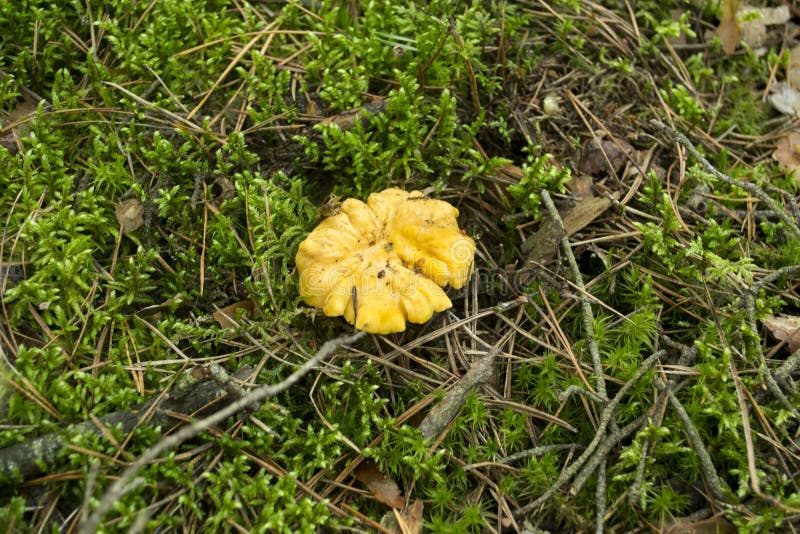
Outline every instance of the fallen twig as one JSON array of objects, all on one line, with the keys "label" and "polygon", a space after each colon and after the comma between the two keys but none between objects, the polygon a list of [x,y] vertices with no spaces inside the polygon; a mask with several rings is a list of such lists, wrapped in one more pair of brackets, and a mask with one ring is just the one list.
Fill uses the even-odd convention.
[{"label": "fallen twig", "polygon": [[[593,363],[594,376],[596,381],[596,394],[601,398],[607,398],[603,368],[594,328],[594,321],[591,306],[587,299],[582,299],[581,306],[583,317],[583,325]],[[540,195],[552,221],[556,223],[562,230],[561,246],[564,254],[569,264],[576,286],[582,294],[587,294],[579,267],[572,251],[568,236],[562,220],[554,203],[547,190],[542,190]],[[596,489],[597,516],[596,532],[603,532],[603,519],[606,509],[605,497],[606,483],[606,456],[599,459],[599,465],[595,468],[598,479]]]},{"label": "fallen twig", "polygon": [[431,409],[418,427],[425,440],[432,440],[439,436],[456,416],[465,403],[470,393],[490,379],[496,357],[500,350],[499,346],[495,346],[473,364],[464,376],[462,376],[440,402]]},{"label": "fallen twig", "polygon": [[[0,477],[11,479],[28,479],[42,473],[45,467],[55,464],[59,452],[68,445],[70,435],[93,433],[99,435],[103,435],[103,429],[110,427],[118,428],[124,433],[129,433],[145,419],[155,428],[161,427],[167,429],[176,423],[175,414],[191,415],[197,413],[216,401],[222,400],[226,393],[220,385],[210,380],[210,376],[201,366],[190,371],[182,380],[169,398],[162,400],[163,394],[132,410],[110,413],[103,417],[71,426],[64,431],[51,433],[1,449],[0,450]],[[241,368],[233,377],[246,378],[251,372],[250,368]],[[215,404],[213,409],[219,408],[222,404]]]},{"label": "fallen twig", "polygon": [[665,133],[678,142],[711,174],[718,179],[732,186],[738,187],[754,196],[766,204],[786,225],[788,230],[794,234],[795,239],[800,239],[800,228],[796,222],[789,216],[783,208],[762,189],[754,184],[734,179],[721,172],[717,169],[703,156],[699,152],[685,135],[671,128],[660,121],[656,120],[652,120],[649,122],[659,130]]},{"label": "fallen twig", "polygon": [[610,401],[601,414],[600,421],[595,436],[580,457],[564,470],[552,486],[539,498],[516,510],[514,516],[519,517],[526,515],[544,503],[573,477],[596,451],[602,439],[606,437],[606,431],[611,421],[616,408],[630,389],[655,363],[659,359],[667,353],[663,349],[655,353],[642,362],[635,375],[622,386],[616,396]]},{"label": "fallen twig", "polygon": [[691,420],[690,416],[672,391],[668,390],[668,398],[678,417],[681,421],[687,434],[688,439],[697,454],[701,470],[708,485],[712,495],[718,502],[730,502],[727,492],[723,489],[723,485],[713,465],[713,462],[697,430]]},{"label": "fallen twig", "polygon": [[313,357],[308,360],[280,383],[261,387],[249,393],[221,410],[182,429],[166,438],[145,452],[123,472],[120,476],[107,490],[95,511],[80,523],[78,533],[83,534],[94,534],[103,518],[117,500],[121,498],[129,489],[129,484],[143,467],[164,452],[195,436],[231,416],[271,396],[277,395],[293,385],[342,345],[353,343],[365,335],[364,331],[351,335],[341,336],[324,343]]}]

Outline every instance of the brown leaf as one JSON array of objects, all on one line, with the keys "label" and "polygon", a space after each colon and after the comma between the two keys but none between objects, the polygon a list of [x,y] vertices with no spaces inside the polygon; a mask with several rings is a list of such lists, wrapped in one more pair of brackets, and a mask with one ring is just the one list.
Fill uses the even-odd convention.
[{"label": "brown leaf", "polygon": [[764,319],[764,324],[771,332],[774,337],[781,341],[785,341],[789,351],[793,352],[800,348],[800,317],[794,316],[769,316]]},{"label": "brown leaf", "polygon": [[791,131],[777,140],[775,149],[772,155],[773,159],[781,164],[786,170],[795,172],[795,179],[800,185],[800,132],[796,131]]},{"label": "brown leaf", "polygon": [[118,223],[121,225],[123,233],[129,233],[134,231],[143,225],[143,207],[140,201],[135,198],[131,198],[122,201],[117,204],[115,212]]},{"label": "brown leaf", "polygon": [[237,310],[241,309],[246,314],[252,314],[254,310],[254,304],[252,300],[248,299],[228,305],[213,313],[213,317],[222,328],[232,328],[236,326],[235,320]]},{"label": "brown leaf", "polygon": [[592,177],[585,174],[578,174],[571,179],[566,185],[567,190],[576,198],[585,198],[594,196],[593,189],[594,181]]},{"label": "brown leaf", "polygon": [[611,170],[612,175],[620,172],[624,166],[632,157],[635,150],[627,141],[620,139],[602,139],[598,137],[592,137],[584,146],[583,153],[581,157],[580,168],[581,172],[594,176],[598,176]]},{"label": "brown leaf", "polygon": [[717,34],[720,38],[723,50],[727,54],[732,54],[740,41],[742,31],[737,19],[736,14],[739,4],[738,0],[722,0],[722,14],[720,24],[717,29]]},{"label": "brown leaf", "polygon": [[354,127],[357,120],[361,122],[362,126],[366,125],[370,116],[385,112],[387,104],[386,99],[377,99],[361,107],[345,111],[335,115],[325,118],[320,124],[337,124],[343,130],[348,130]]},{"label": "brown leaf", "polygon": [[721,514],[702,520],[692,521],[678,520],[670,525],[662,528],[662,534],[735,534],[737,531],[736,527]]},{"label": "brown leaf", "polygon": [[[563,236],[560,226],[547,215],[542,221],[538,231],[526,239],[521,246],[522,252],[537,261],[546,262],[554,257]],[[572,235],[585,227],[605,212],[612,204],[610,199],[603,197],[588,197],[580,200],[573,206],[559,212],[561,216],[567,236]],[[612,198],[619,199],[619,193],[613,193]]]},{"label": "brown leaf", "polygon": [[423,517],[424,505],[422,501],[416,500],[406,509],[402,511],[395,509],[385,514],[381,520],[381,525],[396,534],[421,534],[423,525]]},{"label": "brown leaf", "polygon": [[0,145],[4,146],[11,154],[16,154],[19,148],[18,141],[22,137],[27,133],[29,126],[24,120],[34,115],[37,109],[37,105],[35,103],[23,100],[18,103],[8,114],[0,116],[0,125],[4,128],[15,124],[22,123],[16,126],[12,126],[10,132],[6,135],[0,137]]},{"label": "brown leaf", "polygon": [[377,500],[393,508],[401,509],[404,506],[405,500],[396,482],[392,479],[384,475],[380,472],[376,463],[372,460],[366,459],[359,464],[355,471],[355,475],[357,479],[367,486]]}]

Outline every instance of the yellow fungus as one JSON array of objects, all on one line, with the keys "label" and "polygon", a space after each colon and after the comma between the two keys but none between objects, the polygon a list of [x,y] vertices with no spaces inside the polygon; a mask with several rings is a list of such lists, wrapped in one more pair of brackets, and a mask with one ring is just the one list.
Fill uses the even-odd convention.
[{"label": "yellow fungus", "polygon": [[442,288],[448,284],[455,288],[462,288],[472,273],[475,249],[474,241],[460,230],[457,222],[458,210],[447,202],[428,198],[418,191],[407,192],[395,187],[370,195],[366,203],[355,199],[348,199],[341,203],[338,212],[322,221],[300,245],[295,259],[300,278],[300,292],[306,303],[320,309],[328,316],[342,316],[357,328],[371,333],[386,334],[405,330],[406,322],[422,323],[430,319],[433,314],[453,306]]}]

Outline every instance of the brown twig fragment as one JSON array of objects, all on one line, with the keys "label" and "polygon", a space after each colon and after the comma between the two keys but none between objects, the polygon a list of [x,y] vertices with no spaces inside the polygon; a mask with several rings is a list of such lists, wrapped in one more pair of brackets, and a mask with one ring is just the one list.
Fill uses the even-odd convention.
[{"label": "brown twig fragment", "polygon": [[473,364],[465,375],[461,377],[458,381],[438,404],[432,408],[423,420],[419,427],[424,439],[429,440],[437,438],[447,427],[464,405],[470,393],[488,381],[492,374],[494,362],[499,351],[499,347],[495,346]]}]

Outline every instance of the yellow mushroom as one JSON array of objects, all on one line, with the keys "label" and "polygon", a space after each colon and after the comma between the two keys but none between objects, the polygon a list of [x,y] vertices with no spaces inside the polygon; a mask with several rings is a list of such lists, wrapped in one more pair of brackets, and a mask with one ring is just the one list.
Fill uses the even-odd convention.
[{"label": "yellow mushroom", "polygon": [[344,200],[336,214],[324,219],[300,245],[295,259],[300,278],[300,293],[307,304],[319,308],[328,316],[342,316],[357,328],[371,333],[386,334],[405,330],[406,322],[422,323],[430,319],[433,314],[453,306],[442,288],[448,284],[455,288],[462,288],[472,273],[475,248],[474,241],[460,230],[457,223],[458,210],[447,202],[428,198],[418,191],[407,192],[395,187],[370,195],[366,203],[355,199]]}]

